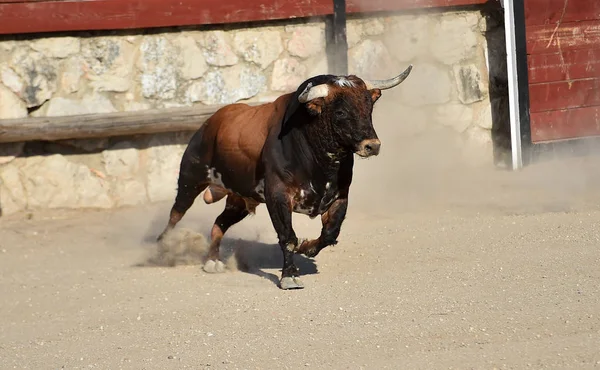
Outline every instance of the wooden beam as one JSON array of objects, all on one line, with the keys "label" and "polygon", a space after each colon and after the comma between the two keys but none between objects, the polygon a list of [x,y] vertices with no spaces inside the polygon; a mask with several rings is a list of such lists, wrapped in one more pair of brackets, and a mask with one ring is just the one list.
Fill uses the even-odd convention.
[{"label": "wooden beam", "polygon": [[[77,139],[160,133],[182,131],[196,131],[213,114],[221,107],[220,105],[197,108],[175,108],[160,110],[151,110],[131,112],[123,112],[104,114],[93,114],[53,117],[42,117],[4,120],[0,120],[0,143],[40,140],[46,140],[50,141],[66,139]],[[252,103],[248,105],[257,105],[260,103]]]},{"label": "wooden beam", "polygon": [[[0,0],[0,34],[13,34],[70,31],[108,30],[217,24],[275,20],[329,15],[333,13],[333,5],[331,0],[264,0],[258,1],[236,0],[87,0],[12,0],[8,2]],[[347,13],[358,13],[401,10],[409,9],[483,4],[489,0],[404,0],[400,1],[380,0],[347,0]]]}]

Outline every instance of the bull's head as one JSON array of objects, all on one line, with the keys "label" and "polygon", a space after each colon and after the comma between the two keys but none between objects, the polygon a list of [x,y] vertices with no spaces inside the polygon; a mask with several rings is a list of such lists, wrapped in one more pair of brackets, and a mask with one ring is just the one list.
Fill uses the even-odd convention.
[{"label": "bull's head", "polygon": [[305,104],[309,114],[320,116],[319,122],[330,126],[330,130],[339,144],[351,150],[362,157],[368,157],[379,154],[381,142],[378,138],[372,123],[372,114],[374,103],[381,97],[381,90],[393,88],[403,82],[408,76],[413,68],[411,64],[405,71],[393,78],[386,80],[363,80],[354,75],[346,76],[318,76],[305,82],[298,90],[296,94],[299,103]]}]

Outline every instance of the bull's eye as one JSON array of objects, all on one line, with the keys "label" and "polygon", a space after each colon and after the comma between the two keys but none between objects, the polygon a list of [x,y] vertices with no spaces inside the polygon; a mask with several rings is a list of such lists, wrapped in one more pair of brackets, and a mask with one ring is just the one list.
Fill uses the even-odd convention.
[{"label": "bull's eye", "polygon": [[336,118],[341,119],[346,118],[346,112],[344,111],[338,110],[340,111],[335,111]]}]

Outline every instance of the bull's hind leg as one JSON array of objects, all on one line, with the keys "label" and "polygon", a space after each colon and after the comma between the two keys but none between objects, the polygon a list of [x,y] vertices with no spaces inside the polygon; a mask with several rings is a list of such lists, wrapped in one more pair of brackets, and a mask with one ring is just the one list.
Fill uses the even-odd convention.
[{"label": "bull's hind leg", "polygon": [[192,181],[180,178],[176,199],[174,204],[171,209],[168,224],[157,239],[159,241],[171,230],[175,227],[177,223],[181,220],[187,211],[193,204],[198,195],[209,185],[205,182],[201,183],[195,183]]},{"label": "bull's hind leg", "polygon": [[224,210],[216,219],[211,232],[211,243],[208,255],[208,259],[203,268],[205,272],[212,273],[219,273],[225,271],[225,266],[223,262],[219,260],[220,244],[224,235],[230,227],[243,220],[249,213],[243,198],[235,195],[228,195],[226,201],[226,205]]}]

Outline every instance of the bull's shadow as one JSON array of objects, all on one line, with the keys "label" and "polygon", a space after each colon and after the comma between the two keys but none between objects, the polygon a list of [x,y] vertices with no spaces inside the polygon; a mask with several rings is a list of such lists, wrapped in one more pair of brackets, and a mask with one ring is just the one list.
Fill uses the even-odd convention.
[{"label": "bull's shadow", "polygon": [[[256,275],[269,280],[275,284],[279,284],[280,274],[275,274],[264,271],[266,269],[276,269],[281,271],[283,260],[281,249],[278,244],[271,244],[239,238],[223,237],[220,248],[220,259],[225,262],[229,269],[235,270]],[[166,243],[157,243],[155,235],[147,235],[144,239],[145,244],[151,249],[151,254],[142,262],[134,265],[138,267],[175,267],[179,265],[197,265],[202,266],[206,261],[208,249],[207,237],[203,234],[188,231],[187,233],[180,233],[175,239]],[[309,275],[319,273],[315,261],[302,255],[294,255],[294,262],[300,270],[300,275]]]},{"label": "bull's shadow", "polygon": [[[281,271],[283,260],[282,250],[278,244],[270,244],[254,241],[232,238],[224,238],[221,245],[221,255],[224,261],[235,261],[239,271],[253,274],[268,279],[278,285],[280,276],[263,271],[263,269],[277,269]],[[318,269],[314,260],[302,255],[294,255],[294,262],[300,271],[300,275],[310,275],[318,273]]]}]

